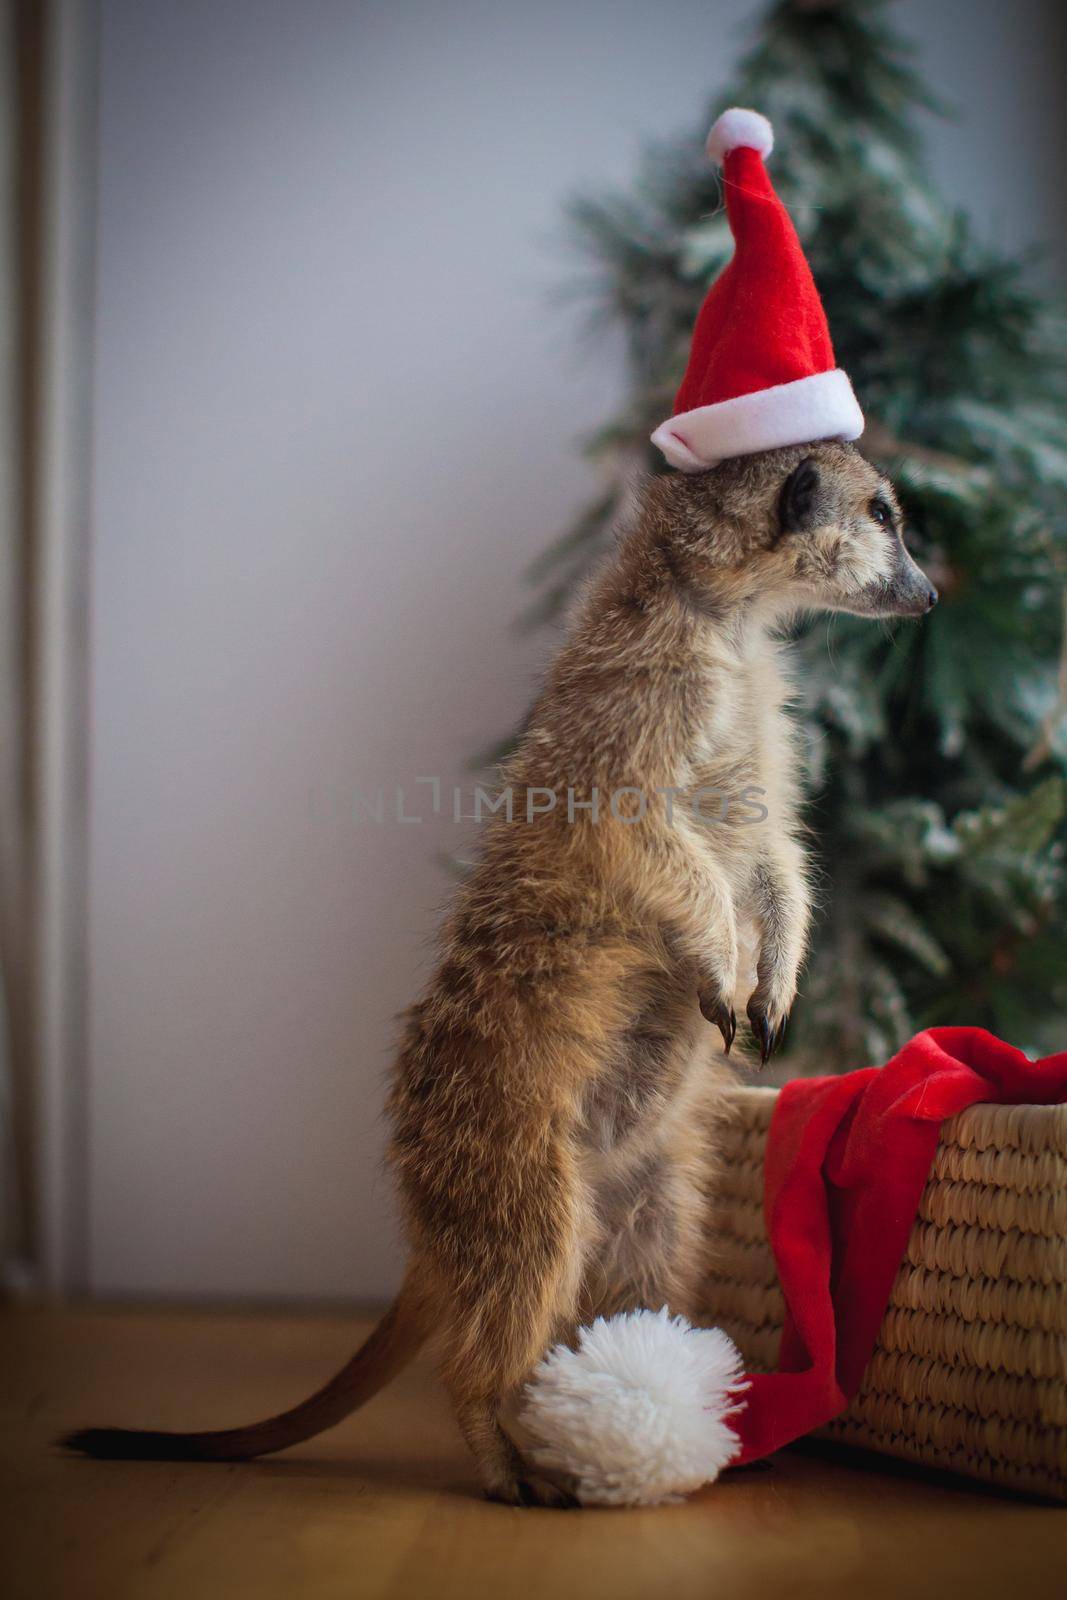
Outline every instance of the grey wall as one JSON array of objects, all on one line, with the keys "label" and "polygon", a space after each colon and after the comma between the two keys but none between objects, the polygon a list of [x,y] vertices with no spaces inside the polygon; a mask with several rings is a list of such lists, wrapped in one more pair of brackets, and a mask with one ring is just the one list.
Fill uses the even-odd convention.
[{"label": "grey wall", "polygon": [[[749,6],[722,0],[347,3],[331,0],[103,0],[93,530],[89,1284],[100,1293],[380,1296],[396,1282],[398,1258],[379,1114],[395,1014],[413,997],[447,879],[438,860],[459,832],[447,822],[400,825],[345,821],[352,793],[428,775],[461,776],[464,757],[520,713],[541,648],[510,633],[523,567],[596,485],[572,442],[611,410],[621,379],[613,351],[576,348],[572,318],[549,303],[567,269],[557,245],[560,199],[576,185],[625,181],[642,138],[685,124],[740,53]],[[934,135],[935,167],[992,237],[1008,243],[1055,238],[1063,265],[1052,3],[908,3],[897,9],[962,118]]]}]

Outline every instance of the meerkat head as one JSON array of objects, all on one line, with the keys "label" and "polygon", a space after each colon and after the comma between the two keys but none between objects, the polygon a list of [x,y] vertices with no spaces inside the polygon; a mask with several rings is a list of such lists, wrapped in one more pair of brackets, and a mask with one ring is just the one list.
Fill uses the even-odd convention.
[{"label": "meerkat head", "polygon": [[670,478],[670,496],[683,504],[685,515],[673,522],[673,565],[691,596],[702,590],[710,601],[725,592],[766,602],[768,610],[782,614],[801,609],[840,611],[868,617],[915,617],[927,613],[938,599],[936,589],[907,552],[902,538],[902,514],[890,481],[850,445],[826,442],[804,447],[789,447],[724,461],[707,472]]},{"label": "meerkat head", "polygon": [[778,495],[778,538],[770,555],[770,567],[779,566],[785,586],[793,588],[799,604],[871,617],[918,616],[928,612],[938,600],[937,590],[907,552],[903,539],[901,510],[891,482],[851,446],[825,444],[806,454],[785,476]]}]

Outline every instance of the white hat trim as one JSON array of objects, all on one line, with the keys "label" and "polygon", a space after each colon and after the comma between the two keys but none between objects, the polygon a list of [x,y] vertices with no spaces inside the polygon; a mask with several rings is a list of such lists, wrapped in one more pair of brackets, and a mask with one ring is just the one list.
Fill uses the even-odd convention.
[{"label": "white hat trim", "polygon": [[833,369],[678,414],[659,426],[650,437],[673,467],[689,472],[703,471],[725,459],[771,449],[831,439],[850,441],[860,437],[865,421],[847,374],[841,369]]}]

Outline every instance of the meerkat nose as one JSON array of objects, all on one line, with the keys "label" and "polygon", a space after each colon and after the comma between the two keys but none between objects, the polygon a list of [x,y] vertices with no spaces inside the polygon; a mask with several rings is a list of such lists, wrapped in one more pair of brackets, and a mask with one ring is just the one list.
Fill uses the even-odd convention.
[{"label": "meerkat nose", "polygon": [[926,610],[929,611],[938,603],[939,596],[938,591],[931,585],[927,593]]}]

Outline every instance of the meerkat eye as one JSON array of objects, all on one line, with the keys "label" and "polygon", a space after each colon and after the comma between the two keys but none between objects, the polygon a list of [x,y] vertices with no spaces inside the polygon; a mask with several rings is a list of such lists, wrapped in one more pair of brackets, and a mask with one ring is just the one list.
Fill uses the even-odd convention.
[{"label": "meerkat eye", "polygon": [[888,503],[883,497],[876,495],[869,503],[869,514],[881,527],[891,527],[893,522],[893,515],[892,510]]}]

